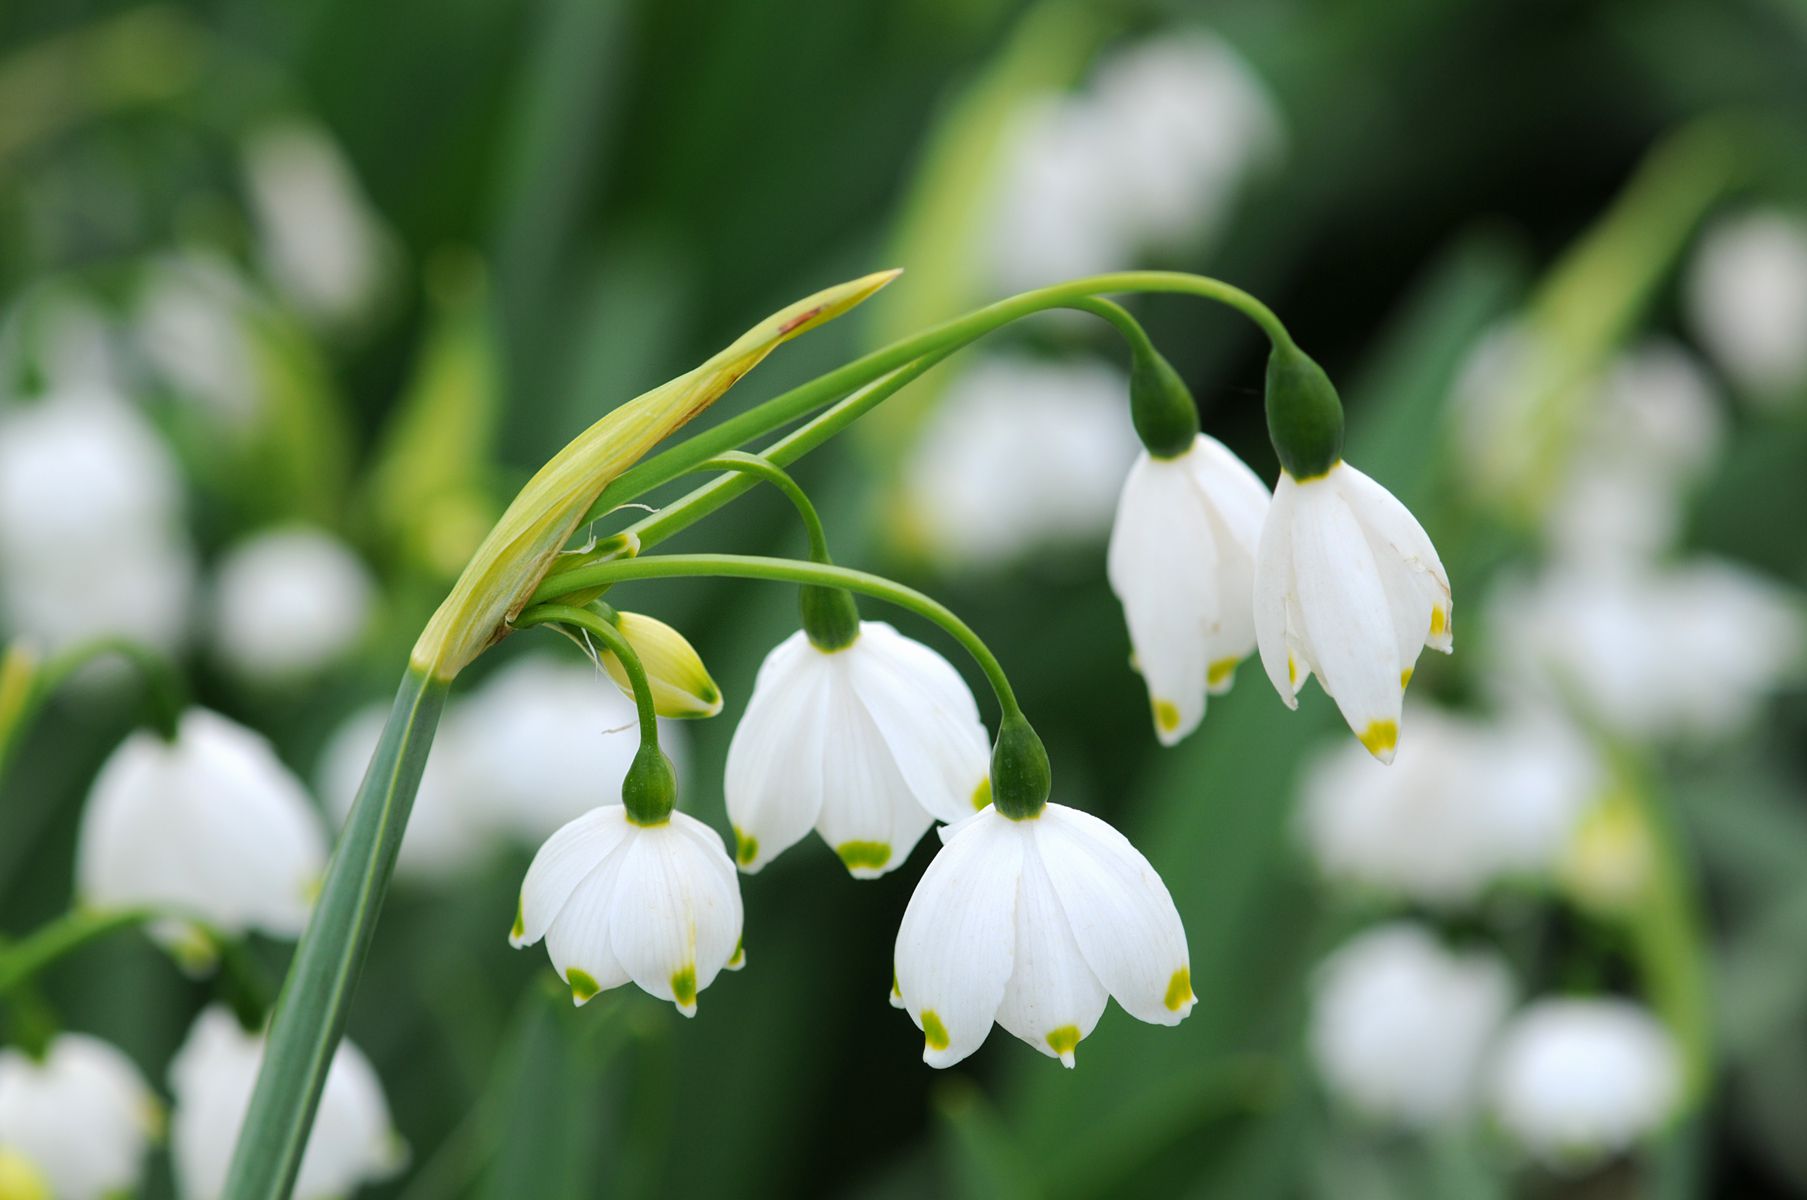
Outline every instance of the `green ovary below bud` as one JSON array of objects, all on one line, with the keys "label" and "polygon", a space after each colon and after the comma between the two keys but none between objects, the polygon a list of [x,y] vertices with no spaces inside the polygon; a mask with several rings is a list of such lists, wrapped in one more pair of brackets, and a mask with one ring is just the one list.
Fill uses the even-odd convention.
[{"label": "green ovary below bud", "polygon": [[660,825],[668,821],[675,806],[676,780],[672,763],[656,743],[642,742],[622,783],[622,803],[632,823],[644,826]]},{"label": "green ovary below bud", "polygon": [[[666,623],[642,614],[619,612],[614,624],[640,658],[647,675],[657,713],[668,718],[712,717],[722,710],[723,697],[694,648],[682,634]],[[632,696],[631,683],[615,655],[602,651],[603,664],[622,693]]]},{"label": "green ovary below bud", "polygon": [[1132,421],[1140,439],[1150,454],[1158,458],[1174,458],[1190,450],[1200,430],[1200,423],[1193,397],[1178,373],[1167,360],[1150,346],[1139,346],[1133,355],[1130,385]]},{"label": "green ovary below bud", "polygon": [[844,589],[818,586],[806,586],[800,589],[799,603],[802,626],[810,642],[820,651],[830,653],[849,647],[859,637],[860,619],[857,605],[851,594]]},{"label": "green ovary below bud", "polygon": [[1318,364],[1294,346],[1275,346],[1268,362],[1266,383],[1266,412],[1271,441],[1283,468],[1296,479],[1303,480],[1324,474],[1341,459],[1344,429],[1342,405],[1333,384]]},{"label": "green ovary below bud", "polygon": [[991,789],[993,805],[1001,815],[1015,820],[1038,817],[1045,807],[1051,786],[1051,768],[1045,748],[1039,736],[1020,712],[1006,715],[1001,722],[991,761]]}]

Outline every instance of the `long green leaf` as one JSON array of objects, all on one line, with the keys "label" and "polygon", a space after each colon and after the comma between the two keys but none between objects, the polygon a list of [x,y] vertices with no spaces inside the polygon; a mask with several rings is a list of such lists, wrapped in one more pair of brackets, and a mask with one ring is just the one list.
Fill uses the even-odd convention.
[{"label": "long green leaf", "polygon": [[330,865],[319,904],[304,933],[275,1008],[266,1053],[230,1169],[224,1194],[234,1200],[284,1200],[292,1187],[332,1057],[344,1030],[350,1003],[401,842],[449,684],[412,669],[405,678]]}]

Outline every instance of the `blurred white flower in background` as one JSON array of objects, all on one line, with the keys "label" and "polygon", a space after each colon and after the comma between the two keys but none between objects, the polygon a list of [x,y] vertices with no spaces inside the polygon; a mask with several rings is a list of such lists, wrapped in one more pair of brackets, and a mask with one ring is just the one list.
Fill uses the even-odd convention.
[{"label": "blurred white flower in background", "polygon": [[79,286],[52,280],[31,286],[8,308],[0,328],[0,402],[27,397],[41,391],[96,391],[119,393],[127,387],[116,342],[117,334],[113,317]]},{"label": "blurred white flower in background", "polygon": [[42,1174],[56,1200],[104,1200],[136,1193],[147,1145],[163,1124],[161,1104],[128,1055],[109,1043],[85,1034],[67,1033],[54,1037],[40,1061],[15,1048],[0,1049],[0,1148],[21,1153]]},{"label": "blurred white flower in background", "polygon": [[[473,733],[468,727],[463,700],[454,700],[444,712],[417,793],[397,861],[397,877],[419,881],[442,879],[461,873],[476,863],[495,840],[495,831],[484,819],[484,808],[473,798],[464,753]],[[349,813],[388,718],[391,705],[383,701],[361,709],[340,724],[324,747],[313,779],[334,825],[342,825]]]},{"label": "blurred white flower in background", "polygon": [[1158,740],[1171,747],[1194,730],[1204,717],[1208,695],[1222,694],[1232,686],[1237,665],[1256,649],[1253,604],[1254,559],[1270,496],[1262,480],[1223,444],[1201,432],[1183,454],[1169,459],[1141,453],[1123,485],[1108,548],[1107,571],[1111,587],[1122,603],[1138,670],[1144,676]]},{"label": "blurred white flower in background", "polygon": [[1038,816],[1014,821],[990,806],[939,831],[944,843],[914,891],[897,933],[892,1004],[907,1011],[924,1036],[923,1061],[939,1069],[954,1065],[979,1049],[995,1023],[1071,1069],[1078,1044],[1093,1031],[1110,997],[1138,1021],[1176,1026],[1195,1006],[1185,931],[1168,889],[1144,856],[1109,824],[1077,809],[1051,803]]},{"label": "blurred white flower in background", "polygon": [[[267,739],[211,711],[192,709],[183,715],[174,742],[147,731],[131,735],[105,762],[94,784],[83,814],[76,851],[77,892],[82,903],[102,908],[165,907],[204,921],[229,935],[255,929],[276,937],[296,938],[303,928],[326,866],[327,844],[320,820],[301,784],[278,759]],[[196,948],[179,921],[158,922],[157,930],[180,949]]]},{"label": "blurred white flower in background", "polygon": [[78,389],[0,410],[0,618],[13,633],[31,635],[56,645],[107,634],[126,636],[168,652],[184,640],[195,571],[194,558],[182,529],[182,481],[173,455],[146,420],[124,400],[105,392]]},{"label": "blurred white flower in background", "polygon": [[1807,388],[1807,291],[1807,216],[1768,208],[1720,220],[1700,240],[1687,281],[1687,308],[1699,338],[1723,369],[1756,401],[1771,403],[1799,397]]},{"label": "blurred white flower in background", "polygon": [[1320,754],[1305,775],[1299,821],[1302,835],[1324,874],[1333,880],[1373,888],[1440,908],[1470,904],[1491,884],[1507,877],[1546,876],[1561,864],[1579,820],[1604,786],[1599,766],[1573,732],[1554,720],[1521,718],[1506,722],[1482,722],[1415,705],[1410,714],[1414,738],[1389,767],[1377,763],[1360,747],[1343,742]]},{"label": "blurred white flower in background", "polygon": [[1749,726],[1761,706],[1784,682],[1800,676],[1807,639],[1800,596],[1762,576],[1729,562],[1698,558],[1670,567],[1596,561],[1551,567],[1532,579],[1502,580],[1489,597],[1487,678],[1509,706],[1558,707],[1571,701],[1621,735],[1651,742],[1679,736],[1707,741],[1736,734]]},{"label": "blurred white flower in background", "polygon": [[1552,1166],[1578,1168],[1626,1149],[1669,1119],[1680,1099],[1682,1076],[1679,1054],[1668,1032],[1650,1013],[1635,1004],[1617,999],[1544,999],[1526,1007],[1504,1030],[1490,1071],[1491,1106],[1502,1127],[1531,1153]]},{"label": "blurred white flower in background", "polygon": [[1016,292],[1080,275],[1118,269],[1150,249],[1193,246],[1213,234],[1250,176],[1276,159],[1283,139],[1281,120],[1266,88],[1236,53],[1217,37],[1201,31],[1149,40],[1114,52],[1101,63],[1089,87],[1077,93],[1041,97],[1025,106],[1005,140],[1006,148],[984,241],[999,288]]},{"label": "blurred white flower in background", "polygon": [[1559,554],[1575,557],[1603,554],[1655,555],[1676,543],[1691,491],[1719,456],[1724,439],[1726,419],[1722,398],[1701,364],[1674,342],[1652,339],[1619,356],[1588,400],[1568,473],[1545,517],[1546,537]]},{"label": "blurred white flower in background", "polygon": [[[560,826],[600,804],[615,801],[639,743],[634,707],[606,675],[590,664],[535,655],[513,661],[445,709],[397,862],[400,874],[421,883],[442,880],[469,869],[499,844],[541,842]],[[341,725],[321,755],[316,776],[326,809],[341,824],[350,810],[390,709],[384,702],[362,710]],[[686,733],[675,722],[661,721],[661,745],[682,774]]]},{"label": "blurred white flower in background", "polygon": [[1100,539],[1109,527],[1124,477],[1141,448],[1128,415],[1128,377],[1117,368],[1089,361],[1050,361],[1018,354],[998,353],[979,358],[949,386],[906,457],[903,484],[909,536],[933,560],[955,567],[999,569],[1042,549],[1091,544]]},{"label": "blurred white flower in background", "polygon": [[936,652],[882,622],[862,621],[855,641],[834,651],[822,651],[801,629],[774,648],[762,662],[752,695],[729,746],[724,781],[727,812],[736,836],[736,860],[744,871],[755,872],[814,828],[857,878],[875,878],[903,862],[934,820],[959,821],[989,801],[990,741],[971,692],[955,668]]},{"label": "blurred white flower in background", "polygon": [[268,275],[300,311],[326,323],[347,324],[367,314],[384,284],[393,244],[372,209],[341,150],[322,128],[292,117],[254,131],[244,147],[244,172],[259,239],[259,256]]},{"label": "blurred white flower in background", "polygon": [[[185,1200],[220,1200],[232,1152],[247,1111],[264,1051],[263,1038],[244,1031],[230,1013],[216,1005],[202,1011],[168,1069],[174,1103],[170,1133],[170,1153],[179,1193]],[[341,1041],[330,1065],[292,1194],[295,1200],[342,1200],[364,1184],[392,1175],[405,1162],[406,1148],[394,1130],[379,1078],[367,1059],[349,1040]]]},{"label": "blurred white flower in background", "polygon": [[184,397],[202,406],[212,422],[240,433],[256,426],[265,408],[264,384],[250,314],[254,301],[248,286],[228,260],[207,252],[186,252],[160,257],[149,266],[140,283],[135,310],[134,341],[149,362]]},{"label": "blurred white flower in background", "polygon": [[220,659],[245,677],[277,683],[311,673],[342,659],[360,640],[370,622],[376,587],[365,565],[347,545],[322,530],[290,526],[258,533],[227,550],[218,567],[211,607],[213,645]]},{"label": "blurred white flower in background", "polygon": [[601,992],[633,982],[655,998],[671,1001],[686,1017],[695,1015],[698,995],[724,970],[745,965],[741,946],[743,914],[738,875],[718,833],[697,819],[675,810],[659,825],[643,826],[632,820],[619,802],[592,809],[556,831],[538,851],[522,884],[518,914],[509,943],[519,949],[545,938],[548,955],[580,1007]]},{"label": "blurred white flower in background", "polygon": [[1463,1120],[1478,1102],[1485,1055],[1513,1000],[1513,983],[1504,962],[1491,951],[1451,952],[1425,926],[1397,921],[1371,929],[1342,946],[1323,963],[1314,982],[1309,1030],[1309,1049],[1326,1086],[1352,1106],[1371,1118],[1416,1127]]}]

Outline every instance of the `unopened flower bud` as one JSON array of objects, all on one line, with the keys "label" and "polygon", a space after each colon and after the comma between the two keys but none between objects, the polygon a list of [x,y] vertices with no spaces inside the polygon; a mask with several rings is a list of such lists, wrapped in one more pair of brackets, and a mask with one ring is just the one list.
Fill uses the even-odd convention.
[{"label": "unopened flower bud", "polygon": [[[655,709],[660,716],[671,718],[711,717],[722,711],[723,697],[694,648],[682,634],[666,623],[642,614],[622,612],[617,615],[616,626],[640,658],[652,690]],[[614,682],[627,694],[632,694],[628,676],[614,655],[604,652],[601,660]]]}]

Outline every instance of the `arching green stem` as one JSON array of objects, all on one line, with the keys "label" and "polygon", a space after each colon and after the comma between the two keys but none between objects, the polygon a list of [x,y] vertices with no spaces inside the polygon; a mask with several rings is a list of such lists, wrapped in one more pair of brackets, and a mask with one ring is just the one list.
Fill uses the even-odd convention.
[{"label": "arching green stem", "polygon": [[8,646],[0,660],[0,776],[4,775],[10,757],[35,714],[56,690],[87,665],[103,657],[116,656],[124,659],[140,673],[145,685],[153,728],[168,741],[175,737],[186,698],[185,689],[170,663],[150,648],[124,637],[108,636],[82,642],[40,661],[27,641],[17,641]]},{"label": "arching green stem", "polygon": [[1005,299],[874,351],[711,428],[619,475],[599,496],[584,520],[593,519],[682,475],[709,458],[790,423],[875,380],[926,355],[957,349],[1017,319],[1103,294],[1167,292],[1195,296],[1228,306],[1252,320],[1278,349],[1297,352],[1292,339],[1273,311],[1247,292],[1214,278],[1177,272],[1139,271],[1100,275],[1033,290]]},{"label": "arching green stem", "polygon": [[715,554],[657,556],[595,564],[570,571],[543,583],[529,612],[538,610],[543,602],[556,601],[562,591],[576,592],[602,585],[639,580],[704,577],[731,577],[842,589],[874,597],[920,615],[942,627],[966,649],[986,676],[1006,716],[1021,716],[1020,706],[1000,663],[978,635],[950,609],[925,594],[891,580],[851,568],[770,557]]},{"label": "arching green stem", "polygon": [[832,562],[828,548],[826,533],[818,512],[802,488],[788,472],[765,457],[738,451],[729,451],[699,464],[695,471],[717,471],[741,473],[776,487],[793,505],[806,528],[809,540],[812,561],[820,563]]},{"label": "arching green stem", "polygon": [[172,916],[169,912],[147,907],[105,911],[75,910],[46,923],[21,940],[10,944],[0,954],[0,997],[30,981],[52,964],[90,944],[120,931]]},{"label": "arching green stem", "polygon": [[588,609],[553,603],[532,605],[513,621],[517,629],[552,623],[572,626],[583,630],[593,636],[618,659],[629,681],[635,703],[642,742],[656,745],[658,741],[657,717],[650,682],[639,656],[618,629],[601,615]]}]

